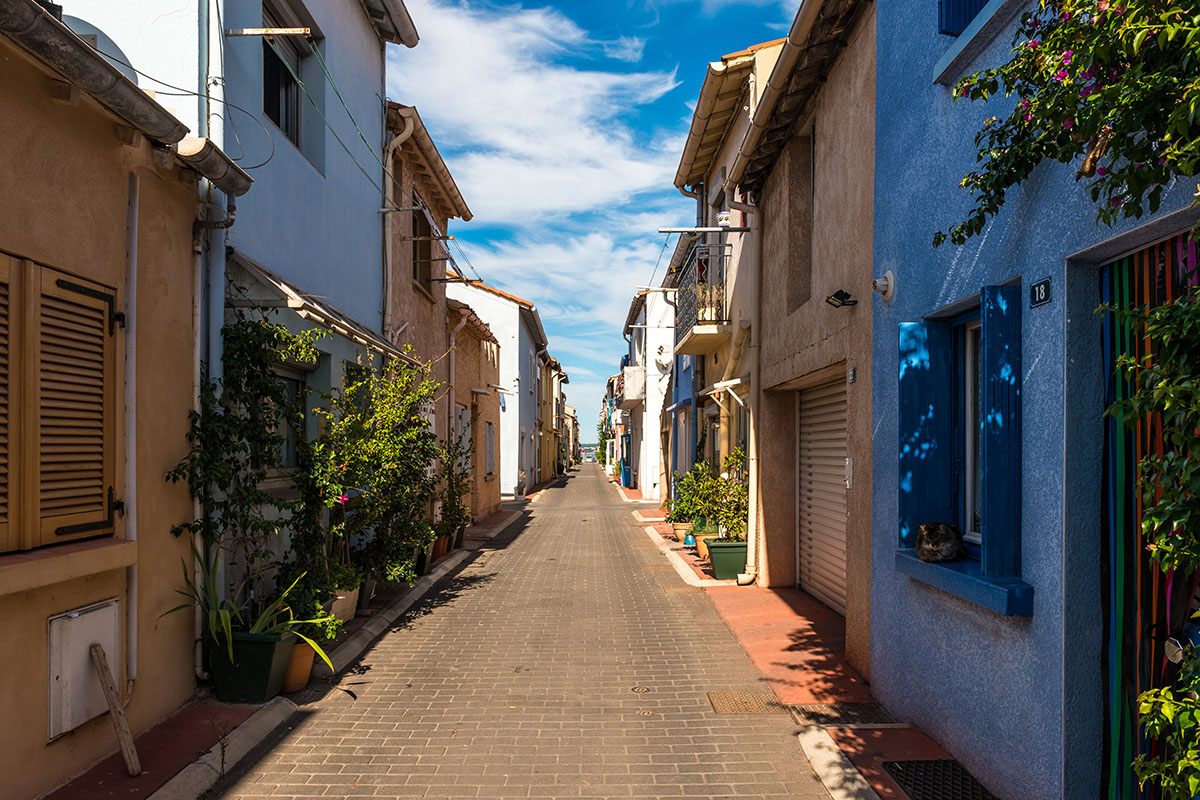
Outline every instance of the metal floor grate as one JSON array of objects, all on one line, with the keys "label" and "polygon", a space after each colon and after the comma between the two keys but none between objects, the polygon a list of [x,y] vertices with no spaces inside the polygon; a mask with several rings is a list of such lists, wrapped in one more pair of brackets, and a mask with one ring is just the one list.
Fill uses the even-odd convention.
[{"label": "metal floor grate", "polygon": [[703,587],[688,585],[681,586],[664,586],[663,588],[665,593],[672,594],[697,593],[703,593],[704,591]]},{"label": "metal floor grate", "polygon": [[650,570],[670,570],[675,568],[672,565],[668,564],[647,564],[642,566],[643,569]]},{"label": "metal floor grate", "polygon": [[774,694],[770,692],[754,692],[709,692],[708,697],[715,713],[720,714],[772,713],[788,713],[787,707],[778,701]]},{"label": "metal floor grate", "polygon": [[631,543],[631,547],[636,548],[646,548],[657,547],[656,543],[645,541],[636,541]]},{"label": "metal floor grate", "polygon": [[883,766],[912,800],[999,800],[988,791],[956,760],[942,759],[940,760],[902,761],[884,762]]},{"label": "metal floor grate", "polygon": [[818,725],[826,727],[889,725],[895,724],[895,720],[878,704],[870,703],[836,703],[832,704],[803,704],[788,706],[797,724],[806,725]]}]

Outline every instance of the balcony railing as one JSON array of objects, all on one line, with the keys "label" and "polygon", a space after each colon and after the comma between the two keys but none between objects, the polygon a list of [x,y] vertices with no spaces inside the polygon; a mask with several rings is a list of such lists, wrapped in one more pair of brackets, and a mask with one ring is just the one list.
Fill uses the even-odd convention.
[{"label": "balcony railing", "polygon": [[725,286],[728,257],[731,245],[726,244],[707,244],[694,247],[688,257],[676,283],[678,288],[676,314],[675,340],[677,344],[684,340],[697,324],[723,325],[729,323],[729,312]]}]

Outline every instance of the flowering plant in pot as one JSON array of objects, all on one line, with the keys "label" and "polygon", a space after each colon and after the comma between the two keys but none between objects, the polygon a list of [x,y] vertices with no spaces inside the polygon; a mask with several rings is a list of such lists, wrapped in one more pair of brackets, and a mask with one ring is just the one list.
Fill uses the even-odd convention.
[{"label": "flowering plant in pot", "polygon": [[716,514],[720,527],[720,537],[706,542],[715,578],[722,580],[734,578],[744,570],[747,552],[746,534],[749,508],[748,480],[744,452],[738,448],[727,456],[723,463],[723,471],[718,484],[720,500]]}]

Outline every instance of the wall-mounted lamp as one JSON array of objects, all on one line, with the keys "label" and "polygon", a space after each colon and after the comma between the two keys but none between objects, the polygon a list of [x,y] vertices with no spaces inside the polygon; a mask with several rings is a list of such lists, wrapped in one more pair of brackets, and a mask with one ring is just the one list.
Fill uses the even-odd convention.
[{"label": "wall-mounted lamp", "polygon": [[884,300],[890,302],[893,296],[895,288],[895,278],[893,273],[889,268],[882,277],[873,279],[873,291],[881,294]]},{"label": "wall-mounted lamp", "polygon": [[836,308],[855,305],[859,302],[852,297],[852,295],[844,290],[839,289],[833,294],[825,298],[825,302]]}]

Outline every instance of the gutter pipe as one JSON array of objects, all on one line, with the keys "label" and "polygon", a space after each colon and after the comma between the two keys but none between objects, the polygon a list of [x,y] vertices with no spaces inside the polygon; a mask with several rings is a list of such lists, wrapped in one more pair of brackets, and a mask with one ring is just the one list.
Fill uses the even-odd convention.
[{"label": "gutter pipe", "polygon": [[419,34],[403,0],[384,0],[384,7],[397,32],[399,42],[409,48],[415,47],[419,41]]},{"label": "gutter pipe", "polygon": [[[139,224],[140,177],[130,173],[128,180],[128,197],[126,239],[126,307],[124,401],[125,405],[125,473],[124,477],[125,539],[136,542],[138,536],[137,449],[137,300]],[[137,560],[126,569],[126,697],[131,699],[135,681],[138,676],[139,609],[139,565]]]},{"label": "gutter pipe", "polygon": [[[384,215],[383,243],[384,247],[383,286],[384,305],[383,310],[383,330],[385,339],[389,339],[393,334],[391,330],[393,313],[393,302],[391,297],[392,285],[391,275],[392,269],[392,213],[388,213]],[[386,170],[390,172],[397,151],[411,136],[415,128],[415,122],[412,117],[401,115],[404,121],[404,129],[390,139],[385,147],[383,160]],[[390,210],[397,207],[395,196],[395,183],[386,176],[384,181],[386,202],[384,208]],[[399,330],[395,334],[398,339]]]},{"label": "gutter pipe", "polygon": [[728,200],[730,207],[750,217],[751,235],[753,239],[753,267],[750,271],[752,278],[752,319],[750,331],[750,393],[748,442],[749,506],[747,536],[747,572],[737,575],[737,585],[748,585],[757,583],[761,556],[761,527],[759,523],[760,481],[758,458],[758,419],[761,399],[760,368],[762,314],[762,268],[762,236],[761,213],[757,206],[736,200],[730,192]]}]

